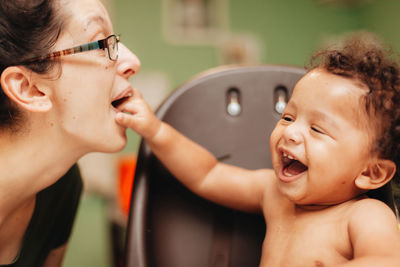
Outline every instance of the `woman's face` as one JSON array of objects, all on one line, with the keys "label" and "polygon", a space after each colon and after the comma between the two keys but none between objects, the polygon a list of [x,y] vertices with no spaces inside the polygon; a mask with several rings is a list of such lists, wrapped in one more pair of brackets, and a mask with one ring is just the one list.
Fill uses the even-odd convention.
[{"label": "woman's face", "polygon": [[[121,150],[126,144],[127,140],[125,132],[127,130],[116,123],[115,116],[118,111],[111,103],[115,100],[127,96],[133,92],[128,78],[140,70],[140,62],[136,56],[121,43],[119,43],[119,57],[117,61],[111,61],[104,50],[95,50],[67,56],[61,58],[61,74],[59,79],[48,81],[51,85],[51,98],[53,102],[52,115],[47,123],[50,127],[59,127],[61,133],[72,146],[80,149],[83,154],[94,151],[107,152],[115,152]],[[105,38],[114,33],[108,13],[99,0],[73,0],[65,2],[63,8],[68,16],[65,28],[56,44],[55,50],[64,49]]]}]

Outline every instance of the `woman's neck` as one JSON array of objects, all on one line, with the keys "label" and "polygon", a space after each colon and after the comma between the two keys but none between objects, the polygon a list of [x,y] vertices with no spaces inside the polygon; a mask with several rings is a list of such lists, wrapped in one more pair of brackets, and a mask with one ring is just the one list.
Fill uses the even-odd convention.
[{"label": "woman's neck", "polygon": [[65,141],[61,136],[44,131],[19,133],[13,135],[5,134],[0,135],[0,219],[5,216],[22,203],[36,195],[40,191],[54,183],[68,171],[68,169],[84,154],[75,151],[73,146]]}]

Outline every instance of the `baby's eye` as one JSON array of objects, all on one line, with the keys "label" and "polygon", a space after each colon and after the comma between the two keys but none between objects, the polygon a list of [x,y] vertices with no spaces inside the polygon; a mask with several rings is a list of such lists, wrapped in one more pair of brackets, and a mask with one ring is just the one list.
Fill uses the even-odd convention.
[{"label": "baby's eye", "polygon": [[289,122],[293,122],[294,121],[292,117],[287,115],[283,115],[282,118],[282,120],[288,121]]},{"label": "baby's eye", "polygon": [[313,126],[311,127],[312,131],[313,131],[320,134],[325,134],[322,130],[317,127]]}]

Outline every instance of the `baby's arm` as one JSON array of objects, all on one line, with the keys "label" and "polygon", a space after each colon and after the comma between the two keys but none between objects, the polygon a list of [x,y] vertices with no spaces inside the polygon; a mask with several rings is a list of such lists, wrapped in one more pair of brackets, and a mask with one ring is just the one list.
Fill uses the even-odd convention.
[{"label": "baby's arm", "polygon": [[354,259],[340,266],[343,267],[354,267],[358,266],[363,267],[396,267],[400,266],[400,233],[398,227],[396,218],[392,211],[382,202],[372,199],[364,199],[354,205],[356,205],[349,221],[348,227],[350,240],[353,247],[354,255]]},{"label": "baby's arm", "polygon": [[173,128],[167,124],[158,120],[141,96],[139,91],[135,89],[133,97],[119,108],[132,114],[119,113],[117,116],[117,122],[124,126],[132,129],[143,137],[153,152],[164,165],[168,168],[171,173],[193,192],[203,197],[220,204],[238,209],[249,211],[261,211],[261,201],[265,186],[265,181],[268,176],[274,175],[272,170],[267,170],[251,171],[218,162],[216,158],[208,151],[184,136]]}]

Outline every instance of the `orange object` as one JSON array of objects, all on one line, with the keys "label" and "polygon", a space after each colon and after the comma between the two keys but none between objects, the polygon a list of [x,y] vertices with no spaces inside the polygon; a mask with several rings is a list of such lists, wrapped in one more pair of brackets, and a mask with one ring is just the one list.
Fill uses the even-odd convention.
[{"label": "orange object", "polygon": [[130,203],[135,171],[136,167],[136,163],[137,159],[135,155],[125,156],[120,158],[118,162],[118,177],[119,175],[118,184],[118,199],[120,207],[123,213],[128,216],[129,212]]}]

